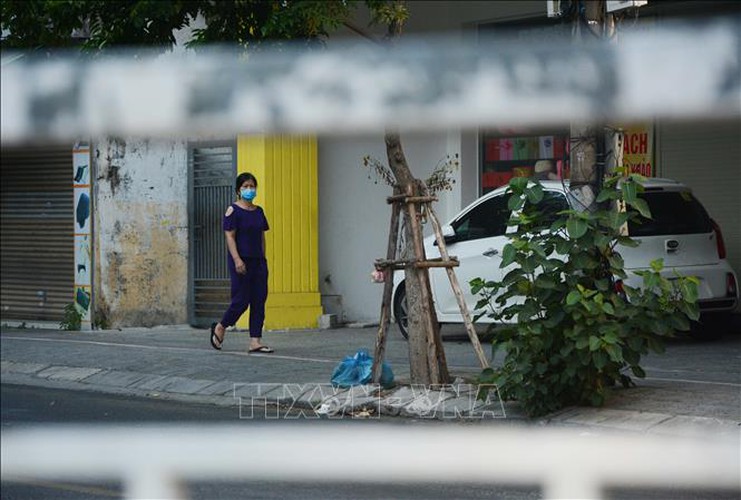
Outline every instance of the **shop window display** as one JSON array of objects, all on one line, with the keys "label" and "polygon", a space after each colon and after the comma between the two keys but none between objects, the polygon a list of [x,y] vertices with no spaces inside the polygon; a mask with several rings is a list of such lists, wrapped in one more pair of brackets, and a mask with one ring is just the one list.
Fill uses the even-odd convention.
[{"label": "shop window display", "polygon": [[482,152],[481,179],[481,189],[483,194],[506,184],[513,177],[535,177],[541,180],[567,179],[569,175],[568,159],[569,155],[569,133],[560,133],[524,134],[502,134],[484,133],[481,137]]}]

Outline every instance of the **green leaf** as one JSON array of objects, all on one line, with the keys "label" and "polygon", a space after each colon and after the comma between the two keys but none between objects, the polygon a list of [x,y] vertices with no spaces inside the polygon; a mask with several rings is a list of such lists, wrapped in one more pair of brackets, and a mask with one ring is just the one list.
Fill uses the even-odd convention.
[{"label": "green leaf", "polygon": [[560,352],[561,356],[565,357],[569,355],[573,350],[574,348],[574,344],[568,343],[561,348]]},{"label": "green leaf", "polygon": [[680,290],[681,290],[684,301],[690,303],[697,303],[699,296],[698,289],[696,284],[688,280],[682,280],[680,286]]},{"label": "green leaf", "polygon": [[572,242],[566,239],[559,238],[556,242],[556,252],[561,255],[567,255],[572,246]]},{"label": "green leaf", "polygon": [[608,359],[604,352],[598,351],[593,354],[592,359],[595,367],[599,370],[603,369],[607,363]]},{"label": "green leaf", "polygon": [[508,209],[511,211],[515,211],[519,210],[523,207],[525,202],[525,198],[518,196],[511,196],[508,201]]},{"label": "green leaf", "polygon": [[642,199],[638,198],[629,203],[632,207],[636,209],[643,217],[648,218],[652,218],[650,210],[648,205],[646,201]]},{"label": "green leaf", "polygon": [[589,339],[589,347],[590,351],[594,351],[598,350],[601,346],[602,342],[600,338],[596,336],[590,336]]},{"label": "green leaf", "polygon": [[609,332],[605,334],[602,338],[605,343],[612,344],[616,344],[620,341],[615,331],[609,331]]},{"label": "green leaf", "polygon": [[601,248],[604,248],[611,245],[613,239],[611,235],[602,233],[596,233],[594,239],[594,245]]},{"label": "green leaf", "polygon": [[564,309],[559,309],[555,311],[548,317],[544,323],[544,326],[549,329],[553,328],[557,325],[563,321],[567,314],[562,310]]},{"label": "green leaf", "polygon": [[489,384],[493,383],[496,377],[495,371],[491,368],[485,368],[481,373],[478,378],[479,383],[484,384]]},{"label": "green leaf", "polygon": [[675,314],[670,316],[670,321],[672,325],[676,330],[681,331],[686,331],[690,329],[690,324],[686,316],[682,315]]},{"label": "green leaf", "polygon": [[631,370],[635,376],[641,378],[645,378],[646,375],[644,370],[639,366],[637,365],[633,365],[632,367],[631,365]]},{"label": "green leaf", "polygon": [[570,237],[574,239],[577,239],[581,237],[587,232],[588,226],[585,220],[575,217],[571,217],[567,222],[567,231]]},{"label": "green leaf", "polygon": [[509,242],[503,249],[502,256],[502,260],[500,264],[500,268],[504,268],[508,266],[514,262],[517,255],[517,251],[515,247]]},{"label": "green leaf", "polygon": [[624,201],[629,204],[633,204],[637,199],[637,187],[636,183],[628,181],[629,182],[624,182],[621,186],[622,196]]},{"label": "green leaf", "polygon": [[614,252],[607,256],[608,261],[610,265],[613,269],[624,269],[624,261],[622,257],[619,253]]},{"label": "green leaf", "polygon": [[650,262],[650,266],[653,271],[659,273],[657,272],[661,272],[664,267],[663,260],[663,258],[659,258],[661,259],[656,259]]},{"label": "green leaf", "polygon": [[614,308],[611,303],[605,301],[602,305],[602,310],[607,314],[612,315],[616,314]]},{"label": "green leaf", "polygon": [[623,363],[623,355],[621,347],[618,345],[613,345],[609,344],[605,346],[605,351],[609,356],[611,360],[617,363]]},{"label": "green leaf", "polygon": [[529,179],[525,177],[514,177],[509,181],[509,185],[515,193],[522,193],[527,186],[529,181]]},{"label": "green leaf", "polygon": [[631,248],[635,248],[639,246],[640,245],[640,241],[634,239],[627,236],[618,236],[617,239],[618,244],[627,247]]},{"label": "green leaf", "polygon": [[572,290],[567,296],[566,300],[566,304],[570,306],[574,305],[580,301],[582,297],[581,293],[577,290]]},{"label": "green leaf", "polygon": [[606,227],[613,231],[617,231],[627,222],[630,217],[629,213],[613,210],[606,212],[602,220]]},{"label": "green leaf", "polygon": [[615,191],[611,189],[607,189],[603,188],[598,195],[596,199],[596,203],[601,203],[605,201],[613,199],[617,199],[618,195]]},{"label": "green leaf", "polygon": [[543,189],[540,184],[536,184],[526,190],[527,198],[529,202],[535,205],[539,203],[543,199],[544,195]]}]

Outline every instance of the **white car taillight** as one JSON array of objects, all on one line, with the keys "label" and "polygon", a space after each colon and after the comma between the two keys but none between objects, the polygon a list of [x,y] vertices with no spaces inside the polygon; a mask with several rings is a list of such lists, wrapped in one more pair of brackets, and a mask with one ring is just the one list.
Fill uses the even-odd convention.
[{"label": "white car taillight", "polygon": [[712,226],[714,231],[716,235],[716,239],[718,254],[719,259],[726,259],[726,250],[722,233],[720,227],[715,220],[711,219]]}]

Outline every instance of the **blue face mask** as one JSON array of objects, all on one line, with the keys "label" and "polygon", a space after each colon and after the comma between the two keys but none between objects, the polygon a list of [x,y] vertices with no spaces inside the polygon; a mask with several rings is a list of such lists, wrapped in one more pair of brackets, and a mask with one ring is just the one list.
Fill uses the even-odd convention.
[{"label": "blue face mask", "polygon": [[256,189],[254,188],[242,188],[240,191],[240,195],[243,200],[248,201],[252,201],[256,196]]}]

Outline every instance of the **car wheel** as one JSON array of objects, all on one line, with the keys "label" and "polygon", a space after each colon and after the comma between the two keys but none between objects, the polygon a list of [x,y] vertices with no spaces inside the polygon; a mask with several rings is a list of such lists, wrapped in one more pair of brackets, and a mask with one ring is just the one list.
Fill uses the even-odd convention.
[{"label": "car wheel", "polygon": [[403,337],[408,340],[408,317],[405,284],[403,281],[397,288],[395,295],[394,293],[393,308],[393,312],[395,320]]},{"label": "car wheel", "polygon": [[693,322],[689,333],[692,339],[709,341],[719,339],[730,331],[731,315],[726,313],[716,313],[712,314],[708,313],[701,316],[698,322]]},{"label": "car wheel", "polygon": [[[407,299],[405,286],[405,282],[401,282],[394,296],[393,305],[393,314],[400,332],[405,339],[408,340],[408,316]],[[442,324],[438,322],[438,329],[442,328]]]}]

